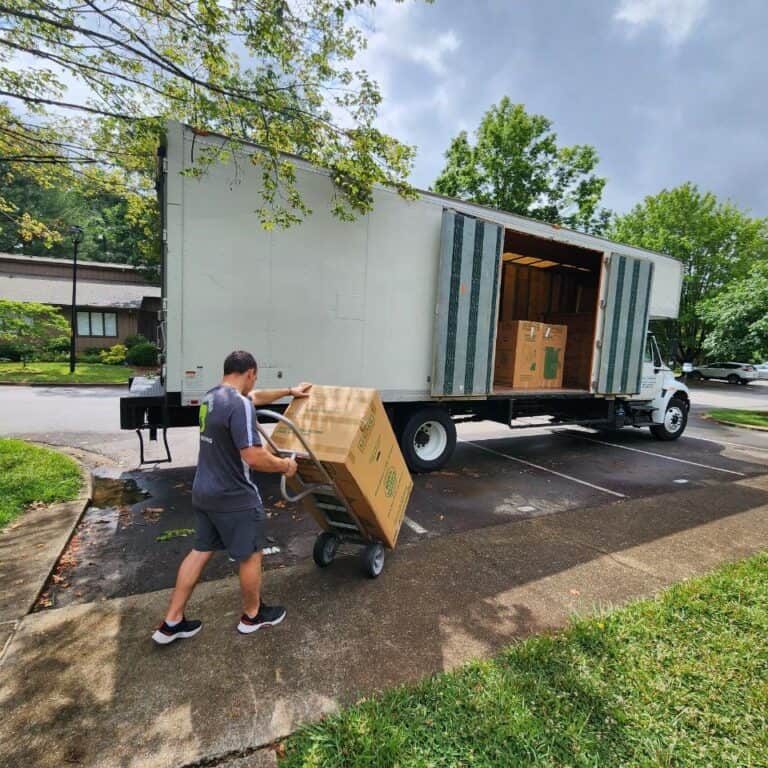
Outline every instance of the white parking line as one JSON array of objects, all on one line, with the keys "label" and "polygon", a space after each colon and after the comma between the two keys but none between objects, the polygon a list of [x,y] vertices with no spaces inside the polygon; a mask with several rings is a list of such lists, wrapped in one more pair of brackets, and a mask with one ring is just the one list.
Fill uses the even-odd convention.
[{"label": "white parking line", "polygon": [[750,445],[740,444],[734,442],[703,437],[699,435],[694,431],[688,429],[686,435],[690,439],[700,440],[721,445],[725,445],[745,451],[751,451],[768,452],[768,448]]},{"label": "white parking line", "polygon": [[420,535],[424,535],[428,533],[428,531],[408,516],[404,516],[404,523],[416,533]]},{"label": "white parking line", "polygon": [[615,491],[589,482],[554,470],[534,463],[487,448],[471,441],[462,440],[461,442],[472,446],[481,450],[515,462],[517,462],[560,477],[611,495],[621,498],[626,498],[626,495]]},{"label": "white parking line", "polygon": [[595,439],[582,434],[572,433],[568,433],[579,438],[591,442],[599,444],[622,449],[676,462],[743,477],[747,474],[736,471],[679,458],[640,449],[620,444]]}]

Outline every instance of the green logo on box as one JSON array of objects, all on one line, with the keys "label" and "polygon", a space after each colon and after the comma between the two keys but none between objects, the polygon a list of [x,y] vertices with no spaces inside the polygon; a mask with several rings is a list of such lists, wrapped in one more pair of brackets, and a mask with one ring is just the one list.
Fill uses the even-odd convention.
[{"label": "green logo on box", "polygon": [[374,425],[375,417],[373,413],[370,413],[362,419],[359,427],[361,434],[358,444],[358,451],[364,451],[371,434],[371,431]]},{"label": "green logo on box", "polygon": [[395,491],[397,484],[397,472],[391,468],[387,470],[384,481],[385,496],[392,497]]}]

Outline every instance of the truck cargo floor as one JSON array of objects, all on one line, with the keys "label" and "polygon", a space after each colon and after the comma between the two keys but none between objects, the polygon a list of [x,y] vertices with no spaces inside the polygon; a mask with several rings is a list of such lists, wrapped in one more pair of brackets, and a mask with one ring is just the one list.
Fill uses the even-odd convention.
[{"label": "truck cargo floor", "polygon": [[493,392],[493,396],[508,396],[513,395],[517,397],[534,396],[554,396],[573,395],[582,396],[590,394],[588,390],[584,389],[565,388],[555,389],[551,388],[543,389],[523,389],[508,387],[494,387]]}]

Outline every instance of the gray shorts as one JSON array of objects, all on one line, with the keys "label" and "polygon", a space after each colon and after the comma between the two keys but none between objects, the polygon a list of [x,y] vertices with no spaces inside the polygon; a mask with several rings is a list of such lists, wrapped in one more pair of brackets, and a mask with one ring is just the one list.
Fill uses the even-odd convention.
[{"label": "gray shorts", "polygon": [[238,561],[246,560],[253,554],[262,550],[266,547],[265,515],[263,510],[254,509],[231,512],[213,512],[195,508],[196,523],[195,527],[196,535],[194,549],[203,552],[222,550],[226,549],[231,558]]}]

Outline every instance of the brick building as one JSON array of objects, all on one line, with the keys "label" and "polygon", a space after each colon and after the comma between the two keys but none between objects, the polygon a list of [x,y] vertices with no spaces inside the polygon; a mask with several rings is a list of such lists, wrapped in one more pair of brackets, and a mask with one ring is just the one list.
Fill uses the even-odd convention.
[{"label": "brick building", "polygon": [[[107,347],[123,342],[129,336],[140,334],[157,343],[157,319],[161,304],[161,287],[147,283],[141,271],[129,265],[78,261],[77,284],[77,351],[93,347]],[[68,260],[0,253],[0,299],[43,303],[58,306],[68,321],[70,316],[72,293],[72,261]]]}]

